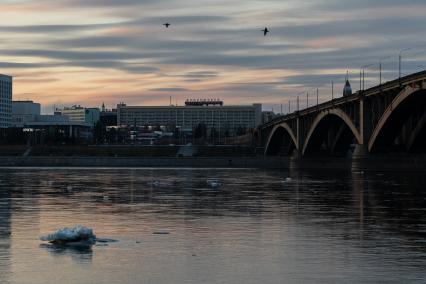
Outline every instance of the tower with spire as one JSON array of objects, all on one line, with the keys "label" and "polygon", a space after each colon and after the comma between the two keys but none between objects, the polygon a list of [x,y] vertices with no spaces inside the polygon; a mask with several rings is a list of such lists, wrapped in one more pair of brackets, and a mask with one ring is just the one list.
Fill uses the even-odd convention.
[{"label": "tower with spire", "polygon": [[348,70],[346,76],[345,81],[345,85],[343,90],[343,94],[344,98],[346,96],[351,96],[352,94],[352,89],[349,81],[349,77]]}]

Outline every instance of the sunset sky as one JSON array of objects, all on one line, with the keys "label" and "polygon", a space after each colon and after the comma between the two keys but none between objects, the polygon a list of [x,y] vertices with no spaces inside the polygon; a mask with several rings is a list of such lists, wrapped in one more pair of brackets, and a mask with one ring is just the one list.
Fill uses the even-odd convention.
[{"label": "sunset sky", "polygon": [[[130,105],[164,105],[169,103],[169,95],[181,105],[186,98],[221,98],[228,104],[264,103],[264,110],[278,109],[280,104],[285,104],[303,90],[312,92],[319,87],[321,100],[330,99],[332,80],[335,84],[337,92],[341,93],[347,69],[355,91],[359,87],[359,69],[364,65],[375,64],[367,68],[367,86],[378,84],[379,59],[390,56],[382,61],[384,81],[398,76],[398,54],[401,49],[411,48],[403,53],[405,74],[426,69],[425,0],[308,0],[304,1],[272,0],[251,1],[247,0],[0,0],[0,73],[14,76],[14,100],[30,99],[42,103],[44,113],[52,112],[53,106],[80,104],[84,106],[99,106],[104,102],[109,109],[122,101]],[[271,32],[265,38],[260,30],[267,26]],[[173,24],[168,30],[162,24],[166,22]]]}]

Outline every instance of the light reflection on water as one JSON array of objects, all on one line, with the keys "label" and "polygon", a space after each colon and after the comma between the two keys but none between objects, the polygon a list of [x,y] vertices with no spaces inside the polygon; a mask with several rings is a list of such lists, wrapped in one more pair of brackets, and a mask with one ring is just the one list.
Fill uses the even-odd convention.
[{"label": "light reflection on water", "polygon": [[[0,283],[266,283],[316,283],[320,282],[375,283],[379,281],[393,283],[426,281],[426,194],[421,173],[404,174],[372,172],[288,172],[252,170],[176,169],[2,169],[0,175]],[[98,237],[113,238],[120,242],[86,248],[72,248],[56,247],[40,243],[38,236],[66,226],[73,226],[77,224],[92,227]],[[206,182],[210,178],[218,179],[222,184],[221,188],[211,189]]]}]

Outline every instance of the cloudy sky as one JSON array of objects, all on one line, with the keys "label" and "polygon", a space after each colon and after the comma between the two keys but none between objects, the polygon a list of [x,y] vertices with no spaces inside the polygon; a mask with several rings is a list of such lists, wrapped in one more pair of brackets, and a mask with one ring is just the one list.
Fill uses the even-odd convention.
[{"label": "cloudy sky", "polygon": [[[331,97],[331,80],[336,85],[336,93],[341,91],[347,69],[355,91],[359,86],[359,71],[362,66],[373,64],[367,68],[367,87],[378,83],[379,60],[383,57],[383,80],[390,80],[398,75],[398,54],[401,49],[412,48],[403,53],[404,74],[426,69],[425,0],[257,0],[0,0],[0,73],[14,75],[14,100],[30,99],[42,103],[44,112],[51,112],[53,106],[80,104],[86,106],[99,106],[104,102],[109,108],[122,101],[130,105],[168,104],[171,95],[174,103],[182,104],[186,98],[220,98],[229,104],[262,102],[267,110],[278,110],[282,103],[287,110],[288,100],[294,101],[297,94],[306,91],[313,93],[317,87],[320,91],[320,101]],[[272,31],[264,38],[261,30],[266,26]],[[173,25],[168,29],[161,25],[168,21]]]}]

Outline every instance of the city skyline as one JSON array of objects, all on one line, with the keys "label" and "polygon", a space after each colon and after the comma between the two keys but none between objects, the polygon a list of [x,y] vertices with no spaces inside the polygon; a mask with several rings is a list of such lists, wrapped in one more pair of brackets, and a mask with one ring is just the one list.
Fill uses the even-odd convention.
[{"label": "city skyline", "polygon": [[[320,88],[320,100],[328,100],[331,92],[331,81],[335,82],[335,93],[340,95],[348,69],[354,90],[358,89],[357,85],[360,67],[375,64],[367,68],[366,87],[378,84],[379,63],[382,58],[383,81],[398,77],[398,56],[401,49],[410,48],[404,52],[404,74],[424,69],[425,39],[411,31],[420,30],[426,22],[422,15],[426,4],[422,1],[411,0],[403,3],[396,1],[312,1],[301,3],[294,1],[235,1],[231,3],[216,0],[202,1],[138,1],[134,0],[118,1],[106,0],[14,1],[2,1],[1,15],[4,21],[0,28],[0,73],[14,76],[14,100],[28,99],[42,103],[44,112],[51,112],[53,105],[71,105],[100,106],[104,101],[108,109],[122,101],[130,105],[167,105],[170,96],[181,104],[188,98],[222,98],[226,104],[263,103],[266,110],[286,103],[298,93]],[[271,31],[265,38],[261,30],[266,27]],[[172,24],[167,29],[162,25],[167,22]]]}]

